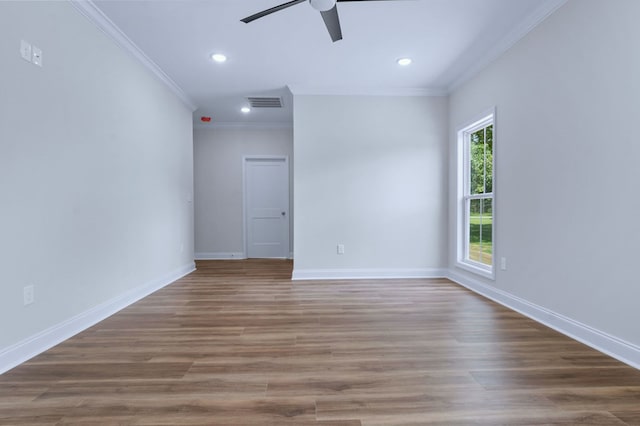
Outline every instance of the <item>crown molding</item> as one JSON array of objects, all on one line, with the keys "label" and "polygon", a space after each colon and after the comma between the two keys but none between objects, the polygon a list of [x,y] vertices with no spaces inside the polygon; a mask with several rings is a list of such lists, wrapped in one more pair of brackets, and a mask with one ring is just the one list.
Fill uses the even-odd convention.
[{"label": "crown molding", "polygon": [[325,87],[301,85],[287,85],[293,95],[318,95],[341,96],[402,96],[409,97],[413,96],[420,97],[439,97],[448,95],[447,89],[438,87],[432,88],[390,88],[368,87]]},{"label": "crown molding", "polygon": [[152,60],[132,41],[94,4],[92,0],[68,0],[80,13],[107,35],[119,46],[123,49],[128,52],[150,71],[174,93],[192,112],[196,110],[197,106],[177,84]]},{"label": "crown molding", "polygon": [[482,55],[481,59],[468,66],[464,66],[464,71],[457,77],[453,81],[447,88],[447,93],[451,93],[456,90],[505,53],[519,41],[558,9],[565,4],[568,0],[545,0],[529,15],[492,48]]},{"label": "crown molding", "polygon": [[[447,96],[476,75],[506,52],[521,39],[568,1],[566,0],[544,0],[536,9],[515,28],[489,51],[482,55],[481,60],[475,62],[469,66],[464,66],[462,71],[447,87],[415,88],[344,87],[323,87],[308,85],[291,85],[287,86],[290,92],[295,95],[361,96],[434,97]],[[152,60],[134,43],[90,0],[68,0],[78,11],[107,35],[118,45],[132,55],[170,89],[193,113],[197,108],[195,102]],[[209,125],[194,125],[194,128],[276,128],[291,127],[291,123],[216,123]]]},{"label": "crown molding", "polygon": [[194,123],[193,128],[201,130],[226,129],[289,129],[293,128],[293,122],[217,122],[208,124]]}]

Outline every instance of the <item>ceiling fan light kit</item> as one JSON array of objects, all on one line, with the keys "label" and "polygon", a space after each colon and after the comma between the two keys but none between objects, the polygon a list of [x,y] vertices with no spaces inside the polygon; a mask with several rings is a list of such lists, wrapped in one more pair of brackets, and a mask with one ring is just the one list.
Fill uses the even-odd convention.
[{"label": "ceiling fan light kit", "polygon": [[[352,2],[356,1],[360,2],[369,1],[381,1],[379,0],[308,0],[308,1],[311,7],[320,12],[326,27],[333,42],[335,42],[342,39],[342,33],[336,3],[341,2]],[[290,7],[306,1],[306,0],[292,0],[285,3],[278,5],[242,19],[241,22],[247,23],[247,24],[255,20]]]}]

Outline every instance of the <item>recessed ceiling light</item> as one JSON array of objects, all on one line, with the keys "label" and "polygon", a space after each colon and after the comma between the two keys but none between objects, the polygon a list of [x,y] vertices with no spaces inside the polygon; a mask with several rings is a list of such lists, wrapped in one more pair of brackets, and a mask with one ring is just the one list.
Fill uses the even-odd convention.
[{"label": "recessed ceiling light", "polygon": [[248,107],[242,107],[241,110],[241,112],[246,114],[250,112],[252,110]]},{"label": "recessed ceiling light", "polygon": [[211,55],[211,59],[215,61],[215,62],[222,63],[226,61],[227,59],[227,57],[223,54],[217,53]]},{"label": "recessed ceiling light", "polygon": [[412,63],[412,59],[410,58],[401,58],[397,60],[397,63],[402,66],[407,66],[411,64]]}]

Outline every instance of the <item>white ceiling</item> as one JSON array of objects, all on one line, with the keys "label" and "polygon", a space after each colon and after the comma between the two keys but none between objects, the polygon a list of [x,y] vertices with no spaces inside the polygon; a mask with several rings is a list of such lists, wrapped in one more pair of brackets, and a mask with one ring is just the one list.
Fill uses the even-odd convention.
[{"label": "white ceiling", "polygon": [[[172,80],[196,108],[193,122],[200,124],[199,116],[206,115],[213,117],[212,123],[292,123],[292,97],[287,86],[300,93],[362,94],[444,94],[505,50],[562,3],[562,0],[402,0],[341,2],[338,7],[344,39],[333,44],[319,13],[305,2],[247,24],[239,21],[244,17],[285,2],[285,0],[94,0],[93,5],[98,7],[115,26]],[[239,111],[248,96],[282,96],[284,103],[283,109],[255,109],[247,116]],[[212,52],[221,52],[229,57],[225,64],[217,64],[209,59]],[[395,59],[406,56],[413,58],[413,64],[404,68],[397,65]]]}]

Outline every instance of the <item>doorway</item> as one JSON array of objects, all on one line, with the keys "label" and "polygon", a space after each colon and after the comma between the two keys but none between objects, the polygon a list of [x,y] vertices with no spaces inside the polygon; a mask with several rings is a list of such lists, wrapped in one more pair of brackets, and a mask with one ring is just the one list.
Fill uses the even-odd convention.
[{"label": "doorway", "polygon": [[289,166],[288,157],[264,156],[251,156],[243,158],[244,182],[244,219],[245,251],[247,258],[289,258],[289,231],[290,227],[289,210]]}]

